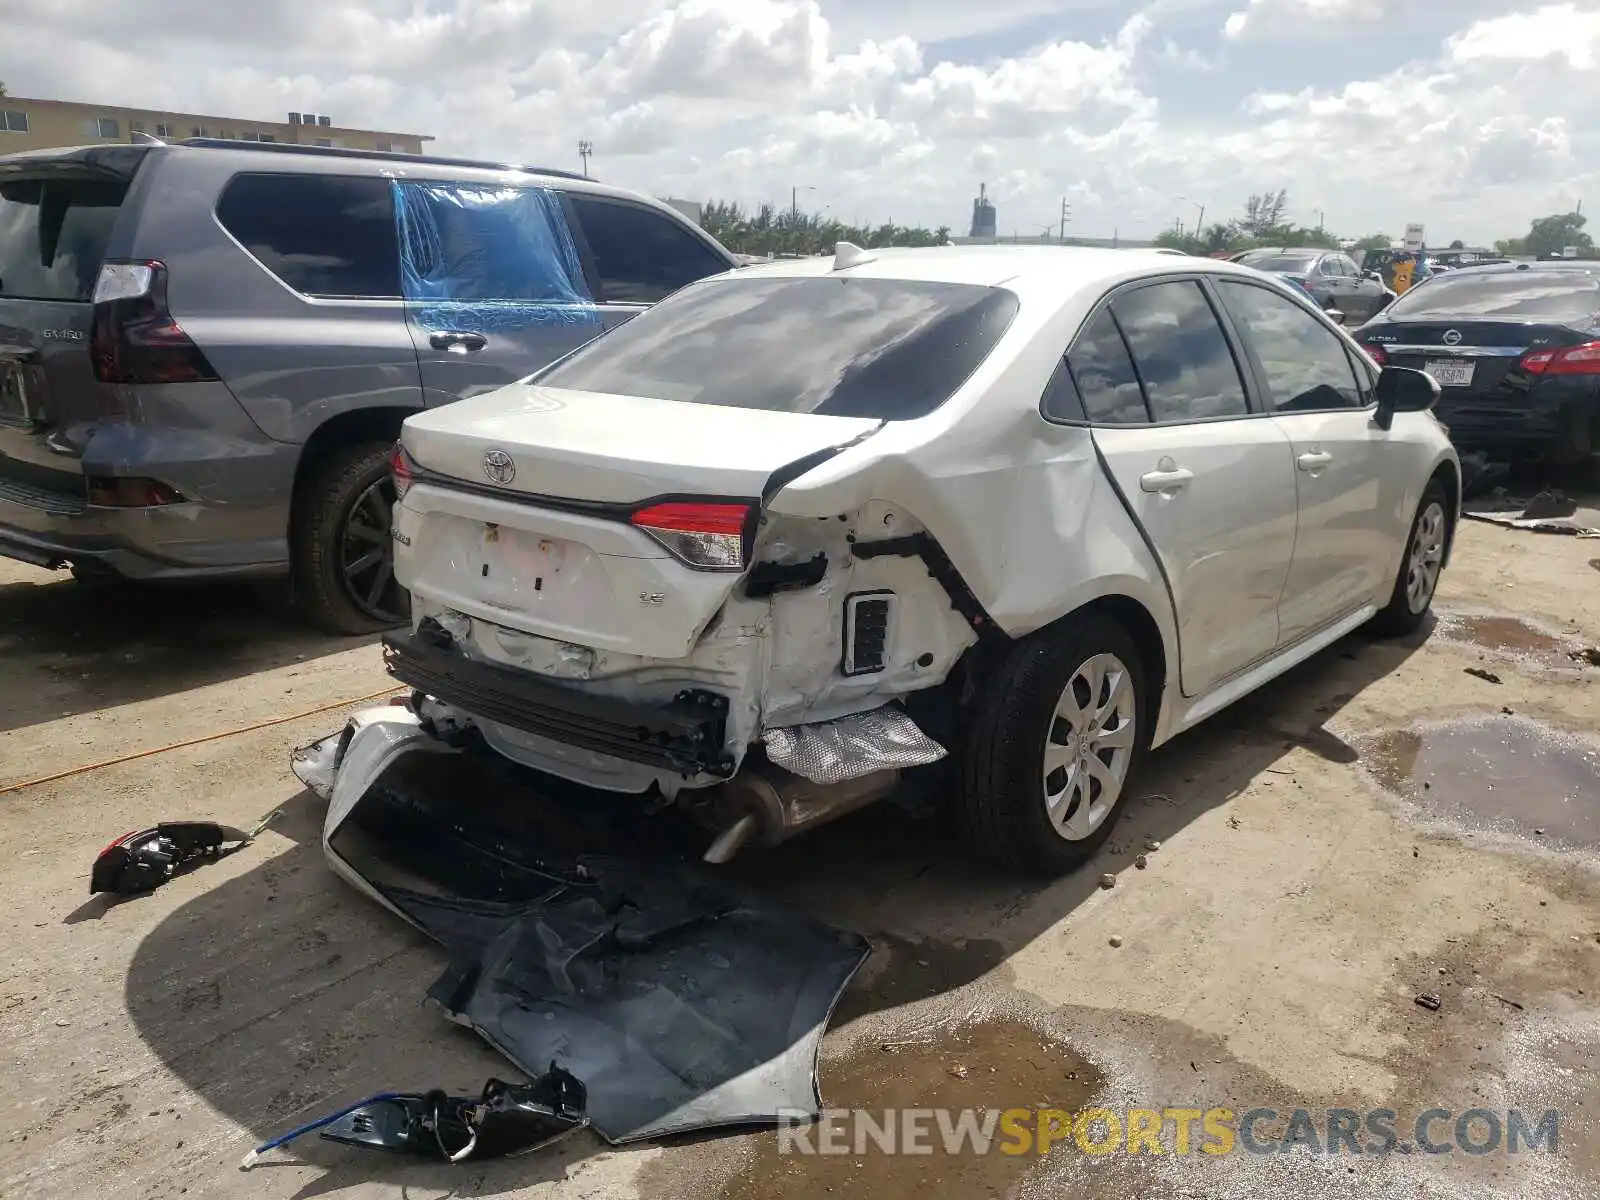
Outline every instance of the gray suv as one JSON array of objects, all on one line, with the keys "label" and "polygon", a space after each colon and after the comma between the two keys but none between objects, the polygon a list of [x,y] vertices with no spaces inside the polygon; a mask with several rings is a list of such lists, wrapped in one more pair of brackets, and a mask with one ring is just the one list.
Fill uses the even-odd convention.
[{"label": "gray suv", "polygon": [[733,255],[667,205],[567,173],[418,156],[198,139],[185,142],[40,151],[0,157],[0,554],[88,578],[167,579],[291,574],[298,603],[329,631],[363,633],[404,621],[409,601],[392,577],[390,452],[406,415],[500,386],[535,371],[685,284],[736,266]]}]

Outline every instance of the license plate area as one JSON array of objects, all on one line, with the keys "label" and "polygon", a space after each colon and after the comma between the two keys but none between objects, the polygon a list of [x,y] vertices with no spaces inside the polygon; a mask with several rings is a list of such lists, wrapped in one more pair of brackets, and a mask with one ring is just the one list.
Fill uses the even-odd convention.
[{"label": "license plate area", "polygon": [[1424,370],[1430,375],[1443,387],[1465,387],[1472,385],[1476,364],[1472,359],[1434,359],[1427,361]]},{"label": "license plate area", "polygon": [[24,365],[15,361],[0,359],[0,424],[18,427],[31,428],[38,422],[30,404],[29,391],[29,372]]}]

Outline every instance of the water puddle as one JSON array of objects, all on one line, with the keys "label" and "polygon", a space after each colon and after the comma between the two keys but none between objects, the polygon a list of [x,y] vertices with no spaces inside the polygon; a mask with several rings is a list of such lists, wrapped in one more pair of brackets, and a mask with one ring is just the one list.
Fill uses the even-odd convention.
[{"label": "water puddle", "polygon": [[1566,651],[1567,643],[1521,619],[1502,615],[1447,616],[1441,623],[1441,633],[1450,640],[1468,642],[1483,648],[1515,656],[1558,656]]},{"label": "water puddle", "polygon": [[[721,1200],[778,1200],[825,1197],[835,1200],[894,1200],[901,1197],[1004,1197],[1041,1161],[1031,1140],[1025,1153],[1004,1153],[1001,1146],[1021,1144],[1000,1125],[1000,1115],[1009,1109],[1075,1111],[1093,1100],[1104,1080],[1095,1067],[1069,1047],[1052,1042],[1018,1020],[999,1020],[964,1027],[904,1035],[902,1040],[868,1044],[847,1059],[821,1065],[821,1091],[828,1109],[855,1109],[872,1117],[870,1126],[834,1115],[804,1129],[810,1134],[802,1146],[848,1148],[848,1153],[797,1153],[793,1144],[784,1153],[778,1132],[761,1134],[753,1163],[723,1186]],[[888,1153],[875,1142],[880,1130],[902,1140],[907,1132],[907,1112],[926,1114],[912,1126],[927,1149],[919,1153]],[[963,1112],[980,1141],[986,1124],[993,1126],[987,1153],[974,1152],[972,1138],[949,1145],[937,1115],[927,1110],[947,1110],[946,1127],[959,1136]],[[1070,1140],[1055,1147],[1050,1153],[1077,1153]],[[1034,1129],[1031,1119],[1019,1127]]]},{"label": "water puddle", "polygon": [[1379,784],[1442,816],[1573,847],[1600,847],[1600,747],[1519,717],[1499,717],[1483,720],[1461,721],[1428,728],[1390,731],[1367,741],[1363,748],[1365,764]]}]

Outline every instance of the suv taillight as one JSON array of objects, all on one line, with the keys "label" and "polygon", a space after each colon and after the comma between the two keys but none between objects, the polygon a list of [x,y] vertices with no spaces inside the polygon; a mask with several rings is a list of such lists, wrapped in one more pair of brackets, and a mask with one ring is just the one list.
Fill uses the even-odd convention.
[{"label": "suv taillight", "polygon": [[219,378],[205,356],[172,317],[167,302],[167,269],[158,261],[108,262],[101,267],[93,298],[90,350],[96,378],[102,382],[118,384],[152,384],[215,381]]},{"label": "suv taillight", "polygon": [[395,442],[390,454],[390,464],[397,500],[403,499],[414,480],[413,461],[401,443]]}]

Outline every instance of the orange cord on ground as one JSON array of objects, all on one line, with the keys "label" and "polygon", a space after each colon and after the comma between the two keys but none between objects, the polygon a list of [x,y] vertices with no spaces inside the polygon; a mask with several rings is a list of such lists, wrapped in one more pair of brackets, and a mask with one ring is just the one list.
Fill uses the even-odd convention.
[{"label": "orange cord on ground", "polygon": [[247,726],[136,752],[0,787],[0,796],[13,792],[178,749],[185,748],[251,732],[290,722],[352,705],[376,701],[408,689],[401,687],[391,687],[369,695],[336,702],[288,715],[263,721]]}]

